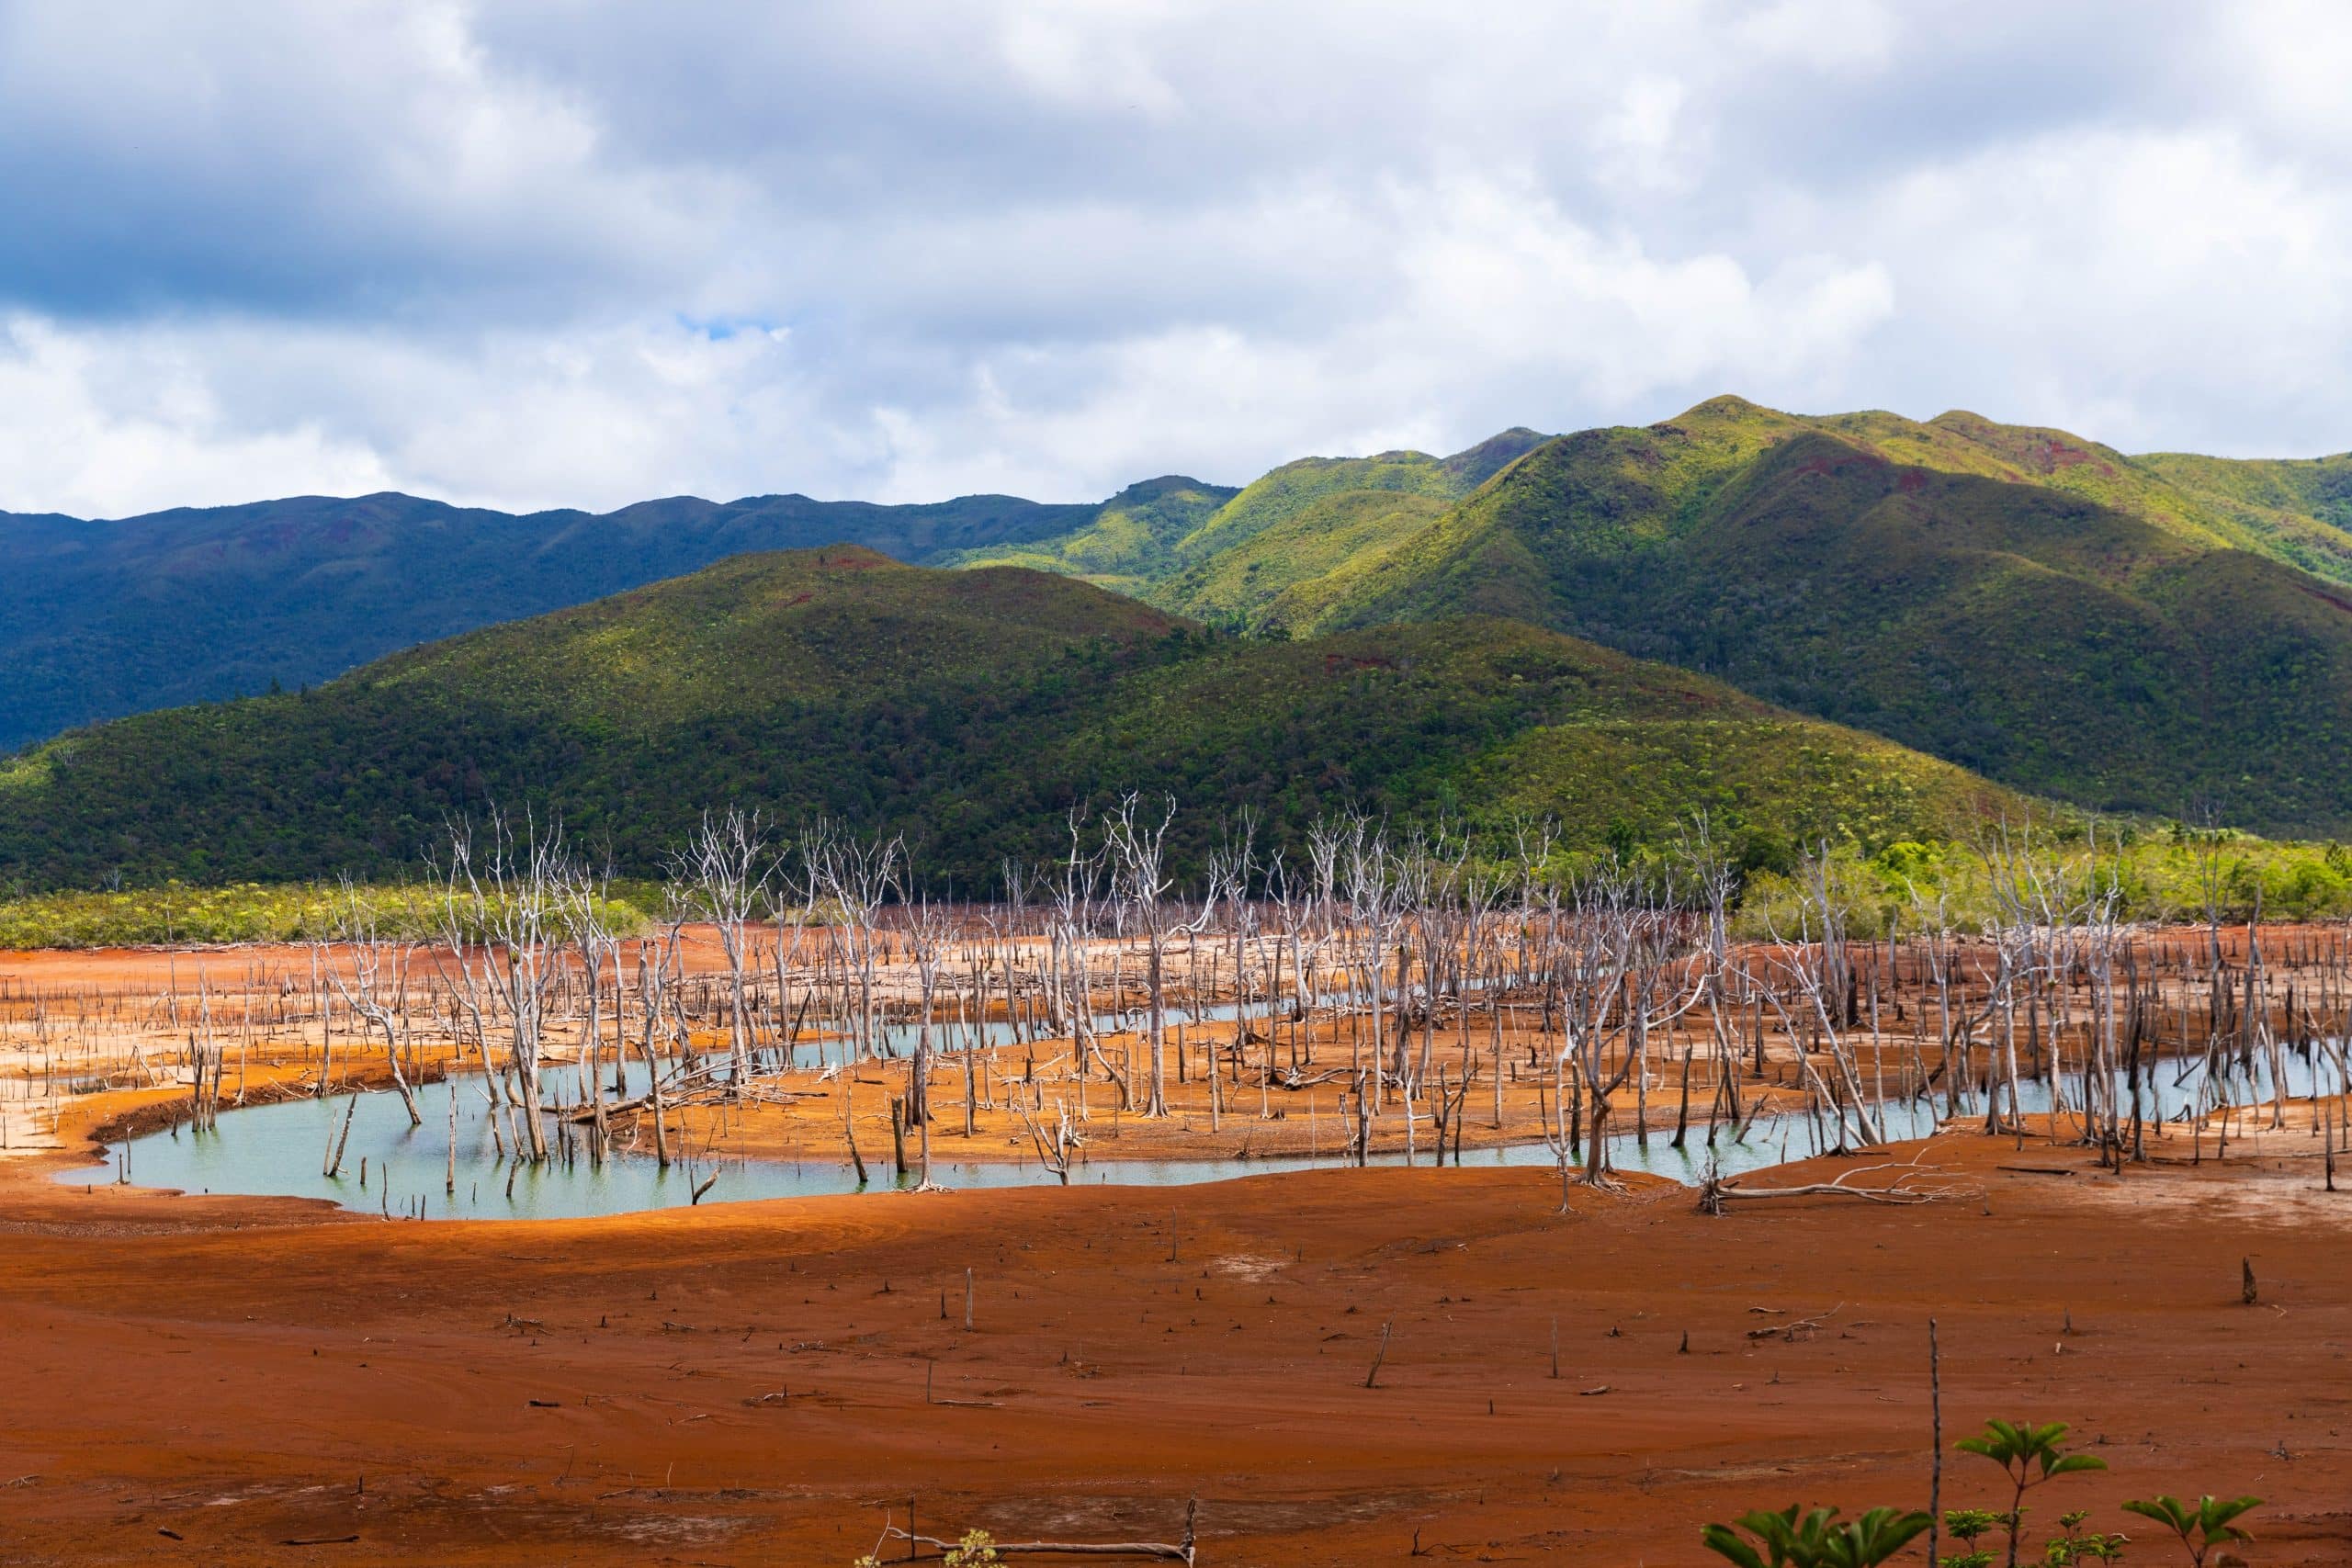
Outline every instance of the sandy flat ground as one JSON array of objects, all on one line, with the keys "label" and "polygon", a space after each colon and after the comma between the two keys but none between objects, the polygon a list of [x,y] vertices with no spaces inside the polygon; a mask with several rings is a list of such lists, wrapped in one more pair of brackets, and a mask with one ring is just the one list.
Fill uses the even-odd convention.
[{"label": "sandy flat ground", "polygon": [[[2352,1192],[2330,1196],[2292,1131],[2257,1158],[2098,1174],[2080,1152],[1951,1134],[1921,1146],[1949,1196],[1923,1208],[1795,1199],[1705,1217],[1678,1187],[1581,1193],[1566,1216],[1547,1172],[1369,1169],[1188,1187],[870,1195],[548,1224],[383,1224],[292,1203],[55,1189],[32,1159],[0,1175],[0,1561],[45,1562],[847,1563],[871,1546],[887,1513],[1011,1537],[1172,1539],[1197,1496],[1203,1564],[1334,1564],[1423,1562],[1700,1563],[1697,1525],[1755,1506],[1926,1500],[1928,1319],[1939,1319],[1948,1438],[1989,1416],[2069,1420],[2114,1470],[2052,1490],[2044,1518],[2155,1491],[2263,1495],[2257,1563],[2344,1564],[2352,1549]],[[1946,1464],[1946,1504],[1996,1501],[1989,1467],[1956,1455]],[[2256,1269],[2260,1303],[2241,1303],[2241,1258]],[[1376,1388],[1363,1385],[1386,1325],[1389,1343]],[[1851,1168],[1823,1160],[1785,1179]]]},{"label": "sandy flat ground", "polygon": [[[1579,1189],[1566,1215],[1549,1170],[1335,1169],[1183,1188],[1080,1187],[864,1195],[545,1224],[388,1223],[305,1203],[56,1186],[98,1127],[186,1097],[167,1055],[132,1071],[122,1041],[164,1053],[158,990],[189,990],[191,954],[5,955],[0,987],[19,1074],[59,1067],[42,1010],[116,1027],[95,1079],[0,1082],[0,1109],[56,1146],[0,1160],[0,1562],[842,1563],[873,1547],[886,1517],[1011,1538],[1173,1540],[1196,1498],[1201,1564],[1700,1563],[1699,1524],[1789,1502],[1924,1505],[1928,1477],[1928,1321],[1938,1320],[1947,1440],[1990,1416],[2067,1420],[2114,1468],[2038,1498],[2035,1520],[2089,1506],[2098,1527],[2139,1529],[2115,1505],[2155,1491],[2262,1495],[2251,1562],[2283,1568],[2352,1563],[2352,1166],[2328,1194],[2306,1104],[2261,1139],[2166,1136],[2120,1179],[2075,1148],[1955,1133],[1857,1161],[1821,1160],[1746,1179],[1784,1186],[1915,1159],[1940,1201],[1906,1208],[1815,1196],[1699,1213],[1690,1190],[1635,1180],[1616,1193]],[[273,1025],[267,998],[307,982],[308,950],[206,955],[206,976],[253,1092],[302,1091],[317,1063],[299,1024]],[[1280,1141],[1323,1119],[1264,1122],[1247,1078],[1209,1130],[1196,1062],[1164,1124],[1112,1114],[1099,1079],[1084,1127],[1092,1160]],[[840,1136],[833,1091],[854,1088],[865,1157],[881,1165],[904,1068],[874,1065],[797,1104],[726,1114],[744,1146],[826,1147]],[[934,1152],[952,1159],[1028,1142],[1002,1080],[967,1142],[956,1079],[934,1084]],[[1945,1505],[2006,1502],[1984,1461],[1947,1455]],[[384,1066],[345,1042],[335,1081]],[[1508,1112],[1523,1134],[1533,1085],[1513,1085]]]}]

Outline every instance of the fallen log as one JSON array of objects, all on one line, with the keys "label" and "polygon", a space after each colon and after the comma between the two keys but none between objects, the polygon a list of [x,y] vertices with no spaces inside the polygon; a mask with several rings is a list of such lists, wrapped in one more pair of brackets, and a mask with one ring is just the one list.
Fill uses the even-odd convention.
[{"label": "fallen log", "polygon": [[[1912,1162],[1893,1162],[1858,1168],[1829,1181],[1767,1188],[1739,1187],[1711,1172],[1701,1184],[1699,1207],[1703,1213],[1720,1215],[1732,1201],[1757,1201],[1815,1196],[1839,1196],[1888,1205],[1910,1205],[1934,1201],[1940,1194],[1909,1190],[1901,1184],[1917,1176],[1939,1174],[1934,1168],[1922,1169]],[[1869,1188],[1846,1185],[1855,1178],[1889,1168],[1901,1168],[1905,1173],[1884,1187]]]},{"label": "fallen log", "polygon": [[[1183,1536],[1181,1542],[989,1542],[989,1549],[999,1557],[1057,1555],[1069,1556],[1121,1557],[1175,1562],[1189,1565],[1195,1563],[1197,1498],[1188,1501]],[[916,1533],[886,1523],[882,1541],[900,1540],[909,1543],[909,1556],[892,1561],[914,1562],[930,1560],[917,1554],[914,1548],[933,1547],[941,1559],[963,1543]]]},{"label": "fallen log", "polygon": [[1702,1190],[1716,1202],[1742,1200],[1756,1201],[1812,1196],[1844,1196],[1880,1203],[1901,1204],[1930,1202],[1935,1195],[1897,1189],[1874,1190],[1845,1187],[1835,1181],[1774,1188],[1737,1188],[1721,1183]]}]

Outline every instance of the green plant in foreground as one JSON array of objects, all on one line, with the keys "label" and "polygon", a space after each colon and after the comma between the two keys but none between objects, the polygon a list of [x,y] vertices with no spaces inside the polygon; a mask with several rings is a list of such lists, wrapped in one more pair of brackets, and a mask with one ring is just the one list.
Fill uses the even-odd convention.
[{"label": "green plant in foreground", "polygon": [[2064,1534],[2046,1542],[2043,1559],[2044,1568],[2074,1568],[2076,1564],[2119,1562],[2130,1539],[2119,1533],[2086,1532],[2081,1528],[2090,1516],[2087,1510],[2075,1510],[2062,1516],[2059,1522]]},{"label": "green plant in foreground", "polygon": [[2124,1502],[2126,1510],[2154,1520],[2174,1531],[2188,1552],[2192,1562],[2201,1568],[2213,1548],[2224,1542],[2253,1540],[2249,1533],[2236,1527],[2233,1521],[2260,1504],[2261,1499],[2250,1496],[2223,1500],[2206,1495],[2191,1506],[2170,1495],[2160,1495],[2154,1498]]},{"label": "green plant in foreground", "polygon": [[1997,1511],[1979,1508],[1945,1510],[1943,1526],[1962,1546],[1962,1551],[1943,1556],[1937,1568],[1991,1568],[1996,1557],[1992,1551],[1976,1547],[1977,1540],[1990,1530],[2009,1522],[2009,1517]]},{"label": "green plant in foreground", "polygon": [[1961,1439],[1955,1447],[1993,1461],[2003,1468],[2014,1486],[2012,1506],[2006,1516],[2007,1530],[2007,1568],[2017,1568],[2019,1532],[2025,1509],[2023,1500],[2028,1491],[2063,1474],[2107,1469],[2105,1461],[2096,1456],[2066,1453],[2059,1443],[2071,1428],[2067,1423],[2056,1422],[2040,1425],[1988,1420],[1984,1434]]},{"label": "green plant in foreground", "polygon": [[[1779,1512],[1758,1510],[1740,1517],[1736,1527],[1711,1523],[1702,1530],[1702,1541],[1708,1549],[1741,1568],[1872,1568],[1890,1560],[1932,1523],[1928,1513],[1888,1507],[1874,1508],[1857,1518],[1838,1524],[1835,1507],[1817,1507],[1804,1513],[1797,1504]],[[1742,1529],[1755,1540],[1741,1540]]]}]

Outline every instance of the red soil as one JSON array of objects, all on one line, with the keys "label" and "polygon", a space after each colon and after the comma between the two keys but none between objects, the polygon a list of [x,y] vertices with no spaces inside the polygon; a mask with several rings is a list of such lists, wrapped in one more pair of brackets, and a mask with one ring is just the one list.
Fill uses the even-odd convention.
[{"label": "red soil", "polygon": [[[811,1200],[545,1224],[388,1224],[293,1202],[55,1187],[56,1154],[0,1161],[0,1562],[850,1563],[913,1498],[925,1530],[1070,1539],[1174,1537],[1188,1497],[1200,1498],[1201,1564],[1329,1565],[1453,1562],[1700,1564],[1699,1524],[1789,1502],[1927,1502],[1927,1320],[1939,1320],[1947,1440],[1990,1416],[2069,1420],[2112,1472],[2064,1480],[2033,1500],[2036,1526],[2075,1506],[2140,1537],[2132,1562],[2171,1560],[2117,1504],[2156,1492],[2261,1495],[2249,1561],[2273,1568],[2352,1563],[2352,1190],[2328,1195],[2298,1105],[2295,1129],[2213,1162],[2095,1172],[2083,1153],[1951,1134],[1924,1146],[1949,1196],[1909,1209],[1808,1197],[1699,1214],[1686,1189],[1580,1193],[1566,1218],[1550,1172],[1371,1168],[1173,1189],[1097,1187]],[[8,955],[7,974],[110,988],[160,987],[171,962],[155,953]],[[1947,1452],[1945,1505],[2005,1505],[1989,1465]],[[71,1100],[62,1134],[178,1091]],[[307,976],[308,950],[221,953],[213,995],[259,959]],[[1826,1161],[1752,1180],[1797,1182],[1854,1167]],[[1377,1388],[1363,1387],[1384,1325],[1393,1327]],[[2259,1303],[2240,1302],[2241,1258],[2257,1272]],[[965,1270],[975,1279],[975,1328],[961,1328]]]},{"label": "red soil", "polygon": [[[1192,1187],[862,1196],[549,1224],[384,1224],[291,1203],[53,1189],[24,1160],[0,1177],[0,1561],[849,1563],[912,1498],[923,1526],[1061,1539],[1172,1538],[1197,1495],[1204,1565],[1408,1563],[1416,1540],[1436,1561],[1699,1564],[1698,1524],[1789,1501],[1926,1502],[1928,1318],[1939,1319],[1947,1438],[1991,1416],[2070,1420],[2113,1472],[2054,1483],[2032,1518],[2088,1506],[2112,1529],[2123,1496],[2208,1490],[2264,1495],[2254,1562],[2278,1566],[2352,1562],[2351,1194],[2325,1196],[2312,1159],[2094,1173],[2078,1154],[1951,1134],[1926,1146],[1964,1194],[1916,1209],[1806,1198],[1701,1216],[1684,1189],[1583,1194],[1565,1218],[1547,1173],[1370,1169]],[[1983,1461],[1948,1457],[1945,1504],[2002,1502]],[[1378,1388],[1363,1386],[1384,1324],[1394,1326]],[[2240,1303],[2240,1258],[2258,1271],[2261,1303]],[[975,1328],[961,1328],[965,1269],[975,1278]]]}]

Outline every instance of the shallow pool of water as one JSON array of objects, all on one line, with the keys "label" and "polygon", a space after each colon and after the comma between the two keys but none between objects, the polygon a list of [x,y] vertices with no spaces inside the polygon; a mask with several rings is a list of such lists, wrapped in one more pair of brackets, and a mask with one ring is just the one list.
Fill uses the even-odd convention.
[{"label": "shallow pool of water", "polygon": [[[697,1184],[718,1172],[705,1202],[842,1194],[860,1190],[846,1156],[807,1159],[734,1159],[661,1168],[649,1153],[618,1153],[597,1164],[584,1156],[531,1164],[500,1157],[481,1078],[462,1077],[419,1091],[424,1124],[413,1127],[395,1093],[386,1090],[358,1095],[340,1175],[322,1175],[329,1141],[343,1126],[346,1096],[225,1110],[210,1132],[182,1126],[109,1145],[107,1164],[62,1173],[63,1182],[98,1184],[119,1180],[189,1191],[323,1199],[363,1212],[480,1219],[545,1219],[597,1216],[688,1205]],[[1703,1123],[1693,1125],[1683,1150],[1670,1148],[1670,1134],[1651,1133],[1646,1151],[1630,1133],[1610,1140],[1615,1166],[1697,1183],[1712,1159],[1725,1176],[1770,1167],[1810,1152],[1805,1119],[1792,1115],[1756,1122],[1743,1140],[1720,1128],[1710,1149]],[[1071,1184],[1177,1185],[1344,1165],[1343,1128],[1327,1116],[1329,1151],[1315,1156],[1092,1161],[1072,1167]],[[933,1183],[970,1189],[1051,1185],[1057,1179],[1032,1158],[961,1162],[944,1155],[934,1134]],[[2143,1096],[2151,1117],[2177,1114],[2208,1090],[2200,1066],[2163,1063]],[[1883,1108],[1889,1138],[1926,1136],[1939,1123],[1940,1098],[1932,1105],[1896,1103]],[[1551,1149],[1540,1143],[1464,1152],[1466,1167],[1549,1167]],[[2226,1099],[2244,1103],[2268,1098],[2268,1074],[2259,1066],[2214,1085]],[[2313,1064],[2290,1055],[2287,1088],[2292,1097],[2312,1093]],[[544,1081],[549,1103],[578,1091],[569,1066],[548,1069]],[[2028,1081],[2020,1097],[2028,1112],[2049,1109],[2050,1085]],[[886,1161],[868,1163],[876,1189],[911,1184],[912,1177],[893,1182]],[[451,1190],[448,1100],[457,1098],[455,1184]],[[2080,1103],[2079,1082],[2064,1079],[2068,1104]],[[624,1093],[642,1093],[641,1070],[624,1082]],[[1374,1163],[1402,1164],[1402,1156],[1383,1156]]]}]

